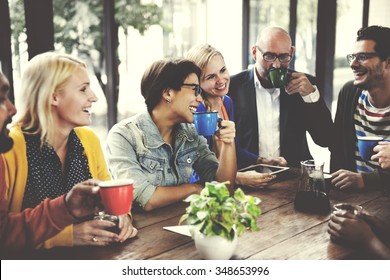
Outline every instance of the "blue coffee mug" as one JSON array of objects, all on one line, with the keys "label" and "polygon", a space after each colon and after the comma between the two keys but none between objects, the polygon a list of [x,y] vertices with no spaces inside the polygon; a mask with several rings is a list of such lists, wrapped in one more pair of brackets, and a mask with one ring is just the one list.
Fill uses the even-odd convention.
[{"label": "blue coffee mug", "polygon": [[371,157],[374,153],[373,149],[378,143],[378,142],[383,140],[383,138],[378,136],[358,136],[358,146],[361,157],[364,161],[370,161],[371,159]]},{"label": "blue coffee mug", "polygon": [[194,120],[194,124],[197,131],[199,135],[206,136],[210,136],[214,135],[217,130],[217,123],[219,122],[218,113],[216,112],[196,112],[193,114]]}]

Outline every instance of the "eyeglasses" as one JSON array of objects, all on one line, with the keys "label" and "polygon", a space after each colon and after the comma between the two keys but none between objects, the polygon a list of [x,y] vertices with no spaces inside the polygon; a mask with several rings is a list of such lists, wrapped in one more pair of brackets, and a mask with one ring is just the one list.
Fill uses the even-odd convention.
[{"label": "eyeglasses", "polygon": [[286,63],[291,61],[292,57],[290,54],[286,53],[278,55],[274,53],[270,52],[265,52],[265,53],[257,46],[255,47],[262,53],[263,57],[264,60],[268,62],[273,62],[277,59],[282,63]]},{"label": "eyeglasses", "polygon": [[196,97],[201,94],[202,90],[201,91],[200,85],[196,84],[182,84],[182,86],[188,86],[192,87],[192,88],[194,91],[195,97]]},{"label": "eyeglasses", "polygon": [[379,55],[375,52],[360,52],[362,53],[350,54],[349,54],[346,56],[349,64],[353,62],[352,61],[356,59],[358,63],[362,63],[366,61],[368,59],[375,57],[376,57]]}]

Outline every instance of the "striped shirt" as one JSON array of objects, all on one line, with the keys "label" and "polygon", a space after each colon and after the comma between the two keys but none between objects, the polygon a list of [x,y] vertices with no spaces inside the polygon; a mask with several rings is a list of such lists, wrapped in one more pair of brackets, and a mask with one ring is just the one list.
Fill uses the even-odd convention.
[{"label": "striped shirt", "polygon": [[[376,108],[372,105],[368,99],[368,91],[362,91],[359,98],[356,110],[354,116],[356,136],[378,136],[383,138],[386,140],[390,140],[390,106],[383,108]],[[355,158],[357,167],[357,171],[360,173],[365,172],[371,172],[379,168],[379,164],[375,161],[366,161],[362,160],[358,147],[356,142]]]}]

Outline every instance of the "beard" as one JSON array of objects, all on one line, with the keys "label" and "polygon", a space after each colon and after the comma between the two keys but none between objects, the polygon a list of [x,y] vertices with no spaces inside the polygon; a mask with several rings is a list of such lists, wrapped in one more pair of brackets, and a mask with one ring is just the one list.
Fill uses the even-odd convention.
[{"label": "beard", "polygon": [[356,82],[355,80],[354,84],[355,86],[361,89],[370,91],[370,89],[380,86],[384,83],[384,79],[383,77],[384,73],[382,68],[379,64],[372,68],[373,69],[368,69],[366,73],[366,78],[361,82]]},{"label": "beard", "polygon": [[359,83],[354,85],[356,86],[356,87],[363,90],[367,90],[367,87],[365,83]]},{"label": "beard", "polygon": [[259,80],[262,86],[262,87],[267,88],[273,88],[273,86],[268,77],[268,75],[269,69],[265,69],[264,67],[260,65],[256,65],[256,72],[258,75]]},{"label": "beard", "polygon": [[0,153],[5,153],[9,151],[13,146],[13,139],[9,137],[9,132],[6,126],[7,126],[7,124],[11,122],[11,118],[5,122],[3,127],[1,131],[0,132]]},{"label": "beard", "polygon": [[8,135],[8,131],[5,129],[4,128],[1,132],[0,137],[0,153],[5,153],[9,151],[13,146],[13,141]]}]

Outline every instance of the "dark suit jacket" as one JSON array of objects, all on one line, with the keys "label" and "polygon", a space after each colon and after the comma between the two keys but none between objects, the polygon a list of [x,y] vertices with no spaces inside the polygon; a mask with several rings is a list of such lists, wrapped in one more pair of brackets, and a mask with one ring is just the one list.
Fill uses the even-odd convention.
[{"label": "dark suit jacket", "polygon": [[[337,108],[334,129],[334,147],[331,154],[331,162],[330,166],[332,173],[340,169],[346,169],[357,173],[356,158],[355,153],[357,148],[356,146],[357,140],[355,126],[354,114],[358,105],[358,100],[363,90],[353,85],[353,81],[348,81],[341,89],[338,96]],[[388,189],[390,188],[390,172],[379,168],[372,172],[367,172],[361,173],[364,183],[367,188],[379,188],[384,187]]]},{"label": "dark suit jacket", "polygon": [[[333,123],[330,112],[322,98],[318,102],[312,103],[305,103],[299,94],[288,95],[283,88],[281,89],[280,98],[280,136],[281,154],[288,162],[290,166],[300,166],[300,161],[312,158],[308,146],[306,136],[306,130],[310,133],[315,143],[323,147],[329,147],[331,143],[332,130]],[[254,84],[254,70],[250,69],[239,73],[231,77],[230,87],[228,95],[232,98],[234,107],[236,128],[236,137],[243,148],[253,153],[258,154],[258,120],[256,104],[256,92]],[[312,84],[315,84],[315,78],[311,76],[307,75]],[[268,133],[262,131],[259,133]]]}]

